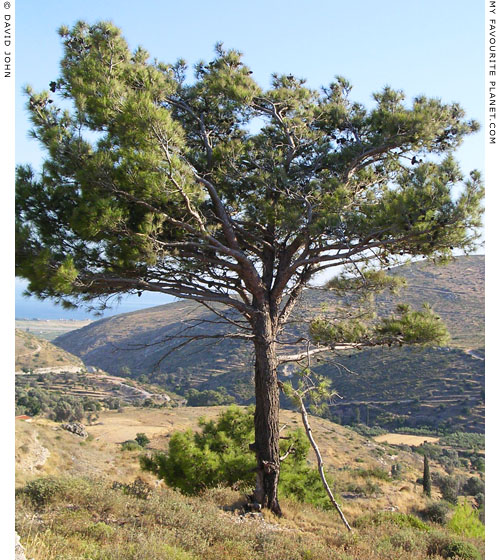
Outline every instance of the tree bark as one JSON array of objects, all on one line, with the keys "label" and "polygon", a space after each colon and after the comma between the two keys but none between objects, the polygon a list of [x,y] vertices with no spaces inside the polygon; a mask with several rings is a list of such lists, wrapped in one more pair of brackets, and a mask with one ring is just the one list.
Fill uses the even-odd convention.
[{"label": "tree bark", "polygon": [[278,499],[278,485],[280,469],[279,434],[279,390],[277,376],[277,365],[276,346],[271,317],[269,310],[265,310],[260,312],[254,322],[255,372],[255,386],[256,404],[254,420],[255,432],[255,442],[251,447],[256,454],[257,464],[256,486],[253,497],[254,501],[262,507],[268,508],[277,515],[281,515],[281,510]]}]

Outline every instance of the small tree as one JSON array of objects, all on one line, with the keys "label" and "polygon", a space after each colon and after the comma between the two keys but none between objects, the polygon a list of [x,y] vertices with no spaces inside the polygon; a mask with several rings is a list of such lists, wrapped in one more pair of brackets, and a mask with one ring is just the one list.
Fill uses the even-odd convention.
[{"label": "small tree", "polygon": [[135,441],[142,447],[144,447],[150,443],[150,439],[148,437],[145,433],[137,433],[136,436]]},{"label": "small tree", "polygon": [[[186,494],[191,495],[218,485],[237,485],[247,489],[254,477],[254,457],[248,445],[254,440],[253,410],[244,411],[237,407],[231,406],[212,421],[200,419],[199,424],[201,431],[174,432],[170,438],[167,453],[157,452],[142,456],[140,460],[143,469],[155,474],[168,485],[177,488]],[[331,506],[324,498],[321,480],[315,471],[308,466],[306,458],[309,448],[307,438],[302,430],[294,430],[281,437],[280,445],[282,477],[281,488],[285,495],[299,502],[308,502],[323,507]],[[261,504],[253,503],[251,507],[259,509]]]},{"label": "small tree", "polygon": [[424,459],[423,482],[423,490],[424,494],[430,498],[431,496],[431,478],[429,465],[429,461],[427,455],[424,455]]},{"label": "small tree", "polygon": [[[482,183],[477,171],[465,178],[451,154],[467,135],[478,129],[478,124],[467,120],[460,106],[421,96],[406,104],[403,92],[386,87],[374,94],[374,106],[368,109],[350,99],[351,85],[340,76],[318,91],[308,87],[305,81],[292,75],[274,75],[268,90],[255,83],[239,52],[217,45],[214,60],[195,65],[194,79],[188,83],[185,61],[168,64],[152,60],[142,47],[132,52],[118,29],[105,21],[92,26],[80,21],[72,28],[60,28],[64,50],[60,76],[42,93],[26,88],[33,135],[47,151],[40,175],[27,165],[18,167],[16,185],[16,272],[29,280],[28,292],[42,298],[53,298],[65,306],[105,304],[112,295],[150,291],[198,301],[212,310],[228,329],[211,336],[243,339],[253,344],[255,359],[255,453],[257,462],[255,500],[280,514],[277,490],[280,470],[278,365],[285,361],[278,351],[290,315],[315,273],[350,265],[364,286],[369,282],[361,267],[370,264],[387,267],[403,257],[450,257],[453,248],[471,249],[480,226]],[[362,330],[336,330],[335,345],[357,344]],[[184,332],[183,345],[196,338]],[[59,107],[54,97],[59,95],[67,108]]]},{"label": "small tree", "polygon": [[87,421],[89,425],[93,425],[99,418],[99,414],[98,413],[90,412],[87,415]]},{"label": "small tree", "polygon": [[280,384],[286,395],[292,398],[300,412],[305,431],[316,456],[317,462],[317,467],[322,483],[324,489],[331,503],[340,515],[341,519],[348,531],[352,530],[339,505],[334,496],[327,479],[324,469],[324,464],[320,450],[313,436],[309,420],[305,402],[310,401],[317,412],[326,399],[331,397],[337,393],[332,393],[329,389],[330,384],[328,380],[319,376],[313,374],[310,369],[310,356],[308,367],[301,372],[298,387],[294,387],[290,382]]}]

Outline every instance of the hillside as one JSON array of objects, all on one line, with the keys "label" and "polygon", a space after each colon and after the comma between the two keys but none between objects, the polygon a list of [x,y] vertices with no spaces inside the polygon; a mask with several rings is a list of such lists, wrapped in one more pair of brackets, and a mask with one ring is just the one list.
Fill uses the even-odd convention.
[{"label": "hillside", "polygon": [[170,401],[171,397],[162,388],[110,375],[96,367],[87,367],[80,359],[45,340],[16,328],[15,366],[16,407],[19,414],[53,413],[58,400],[63,399],[75,406],[79,403],[84,405],[85,410],[95,410],[94,406],[88,408],[88,403],[94,402],[96,406],[116,406],[120,403],[141,404],[146,400],[152,403],[162,404]]},{"label": "hillside", "polygon": [[[406,277],[409,286],[398,296],[385,295],[378,298],[378,307],[382,315],[389,313],[397,302],[406,301],[417,307],[428,301],[446,322],[451,335],[450,349],[378,349],[337,357],[318,367],[320,372],[331,377],[343,397],[342,404],[330,413],[340,420],[349,421],[355,416],[358,404],[374,403],[371,420],[393,426],[402,425],[419,426],[424,425],[443,426],[457,421],[459,429],[483,430],[484,362],[481,350],[484,346],[484,256],[459,257],[449,265],[439,267],[428,262],[402,266],[391,272]],[[54,341],[58,346],[77,355],[88,365],[96,366],[116,375],[139,377],[142,373],[157,384],[182,393],[191,387],[203,390],[223,386],[242,403],[251,402],[252,396],[252,347],[233,340],[225,340],[219,343],[198,340],[168,355],[173,343],[165,340],[195,324],[190,333],[195,334],[219,327],[202,322],[213,318],[205,308],[193,302],[183,301],[105,319],[59,337]],[[292,331],[299,335],[305,324],[301,320],[319,313],[334,302],[332,294],[321,290],[308,290],[292,318]],[[402,406],[392,411],[393,403],[414,400],[413,407]],[[396,419],[386,416],[394,412],[398,415]],[[384,404],[390,405],[387,411]]]},{"label": "hillside", "polygon": [[[90,438],[84,440],[62,429],[60,425],[47,419],[38,418],[28,422],[16,419],[16,467],[17,487],[38,475],[98,475],[111,480],[130,482],[140,475],[153,482],[155,478],[141,471],[137,459],[141,451],[123,451],[120,443],[134,439],[137,433],[144,433],[151,439],[147,450],[164,450],[172,433],[179,430],[198,429],[198,418],[213,419],[227,407],[189,407],[158,409],[126,407],[119,411],[101,411],[98,422],[85,426]],[[421,487],[414,482],[422,474],[423,460],[422,455],[414,452],[408,445],[419,445],[426,441],[438,442],[437,438],[409,436],[399,445],[384,443],[324,419],[311,416],[310,421],[314,436],[322,452],[325,468],[333,477],[339,494],[352,505],[352,515],[366,508],[372,512],[392,506],[405,513],[422,503]],[[279,422],[284,426],[283,434],[302,425],[300,414],[294,411],[282,409]],[[454,475],[477,476],[477,471],[466,459],[452,469]],[[401,476],[390,481],[388,476],[377,474],[377,469],[390,474],[391,465],[400,464]],[[432,472],[446,474],[439,460],[431,459]],[[364,485],[371,477],[379,486],[379,490]],[[315,456],[311,449],[308,463],[315,466]],[[376,472],[372,476],[363,471]],[[352,490],[356,484],[360,487],[356,491]],[[410,485],[402,491],[401,486]],[[436,486],[435,493],[440,493]]]},{"label": "hillside", "polygon": [[15,335],[15,370],[22,370],[46,368],[78,370],[84,368],[82,360],[74,355],[30,333],[16,328]]},{"label": "hillside", "polygon": [[[200,497],[187,498],[157,482],[152,475],[140,471],[138,458],[142,451],[123,450],[120,443],[143,431],[151,440],[146,451],[164,450],[172,431],[196,428],[198,416],[213,418],[221,411],[221,407],[185,408],[156,410],[131,408],[102,412],[98,423],[85,427],[91,435],[85,441],[48,420],[16,421],[16,528],[30,557],[45,560],[56,558],[96,558],[131,559],[136,557],[191,559],[301,559],[362,558],[380,560],[385,558],[424,559],[432,543],[467,542],[482,550],[482,540],[460,537],[437,523],[422,522],[415,515],[429,504],[416,480],[422,475],[423,457],[407,446],[381,443],[323,419],[311,417],[312,428],[324,455],[325,467],[334,482],[334,488],[346,516],[355,528],[356,535],[347,535],[335,513],[282,497],[283,518],[279,519],[267,514],[243,514],[244,496],[235,489],[223,488],[208,490]],[[477,478],[479,473],[464,459],[453,468],[453,477]],[[292,429],[301,424],[299,414],[282,410],[281,422]],[[446,477],[442,464],[431,458],[431,469],[436,476]],[[433,484],[433,499],[439,500],[441,488]],[[138,476],[143,482],[133,485]]]}]

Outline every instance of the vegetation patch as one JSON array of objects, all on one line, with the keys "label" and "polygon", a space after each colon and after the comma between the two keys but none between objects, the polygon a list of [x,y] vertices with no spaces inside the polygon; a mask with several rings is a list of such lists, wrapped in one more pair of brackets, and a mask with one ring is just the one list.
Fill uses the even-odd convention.
[{"label": "vegetation patch", "polygon": [[428,556],[438,555],[444,558],[456,558],[462,560],[481,560],[482,556],[480,552],[474,544],[437,533],[430,536],[427,550]]},{"label": "vegetation patch", "polygon": [[379,512],[372,514],[367,514],[357,518],[353,524],[356,528],[377,527],[388,524],[396,526],[400,528],[412,528],[426,532],[430,531],[430,527],[424,522],[413,515],[394,512]]},{"label": "vegetation patch", "polygon": [[[143,469],[154,474],[168,485],[188,495],[195,495],[207,489],[223,485],[250,489],[255,479],[255,457],[249,446],[254,440],[253,409],[243,411],[236,407],[230,407],[214,420],[207,421],[202,418],[199,422],[200,432],[187,431],[173,433],[170,438],[167,453],[159,452],[141,456],[140,462]],[[307,464],[306,458],[309,450],[309,443],[303,430],[300,429],[287,433],[286,439],[282,441],[282,454],[290,453],[282,464],[280,476],[280,492],[285,496],[299,502],[306,502],[327,508],[331,505],[324,491],[319,474]]]}]

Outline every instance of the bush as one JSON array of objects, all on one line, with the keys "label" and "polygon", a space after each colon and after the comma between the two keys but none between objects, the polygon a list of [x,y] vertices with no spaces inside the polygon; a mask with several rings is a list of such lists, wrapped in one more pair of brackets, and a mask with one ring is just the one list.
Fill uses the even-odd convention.
[{"label": "bush", "polygon": [[254,477],[253,470],[255,459],[248,446],[253,440],[253,419],[250,413],[244,413],[236,407],[231,407],[217,418],[217,422],[200,419],[199,424],[203,430],[197,434],[191,430],[173,433],[169,441],[168,454],[156,452],[151,456],[140,457],[141,466],[144,470],[154,473],[168,485],[178,489],[183,493],[192,495],[221,484],[231,485],[237,482],[251,482]]},{"label": "bush", "polygon": [[402,478],[403,468],[402,464],[400,463],[396,463],[391,466],[391,475],[392,479],[396,480],[400,480]]},{"label": "bush", "polygon": [[386,481],[390,481],[391,478],[388,472],[383,469],[379,467],[375,467],[370,469],[358,469],[356,472],[357,475],[366,478],[373,477],[382,480]]},{"label": "bush", "polygon": [[115,532],[115,528],[103,522],[100,521],[95,523],[91,523],[83,530],[84,534],[93,539],[99,541],[105,541],[111,537]]},{"label": "bush", "polygon": [[464,495],[475,496],[478,494],[485,494],[485,483],[480,478],[474,477],[470,477],[464,485],[463,489]]},{"label": "bush", "polygon": [[227,405],[235,403],[235,398],[227,393],[225,387],[221,387],[218,391],[212,390],[207,390],[199,391],[195,389],[189,389],[186,394],[187,400],[187,406],[208,406]]},{"label": "bush", "polygon": [[147,499],[151,497],[152,489],[146,482],[139,477],[137,477],[132,484],[126,484],[115,481],[112,486],[113,489],[120,489],[127,495],[131,495],[141,499]]},{"label": "bush", "polygon": [[477,548],[472,544],[443,535],[439,534],[434,534],[429,540],[427,550],[428,556],[439,555],[445,558],[458,558],[462,560],[481,560],[481,555]]},{"label": "bush", "polygon": [[389,540],[391,544],[394,548],[398,548],[408,552],[411,552],[417,549],[420,545],[420,536],[410,529],[405,529],[391,536]]},{"label": "bush", "polygon": [[[300,503],[307,503],[312,504],[323,509],[330,509],[334,507],[324,489],[319,472],[308,467],[305,462],[292,468],[288,468],[283,465],[280,475],[280,492],[288,498]],[[327,481],[331,489],[334,485],[332,480],[327,476]],[[335,495],[336,502],[340,504],[340,499]]]},{"label": "bush", "polygon": [[400,513],[386,512],[375,512],[377,513],[367,514],[358,518],[353,522],[353,526],[357,528],[373,527],[373,526],[377,527],[382,525],[391,524],[400,528],[411,528],[426,532],[430,531],[430,527],[424,522],[413,515]]},{"label": "bush", "polygon": [[478,510],[474,510],[468,502],[465,502],[457,506],[453,514],[447,525],[450,530],[462,536],[485,539],[485,529],[484,524],[480,521]]},{"label": "bush", "polygon": [[139,446],[144,447],[148,444],[150,443],[150,439],[148,437],[145,433],[137,433],[136,436],[135,440]]},{"label": "bush", "polygon": [[142,450],[143,448],[134,440],[129,440],[122,443],[121,446],[122,451],[133,451]]},{"label": "bush", "polygon": [[458,496],[461,490],[461,481],[458,477],[448,476],[441,476],[436,478],[436,482],[441,492],[443,499],[453,504],[457,504],[458,500]]},{"label": "bush", "polygon": [[53,477],[37,478],[29,482],[26,485],[20,492],[26,495],[35,507],[39,509],[48,504],[54,497],[60,493],[62,488],[59,480]]},{"label": "bush", "polygon": [[444,525],[447,521],[451,513],[452,507],[449,503],[445,501],[437,502],[431,504],[425,508],[419,511],[419,515],[425,520]]}]

